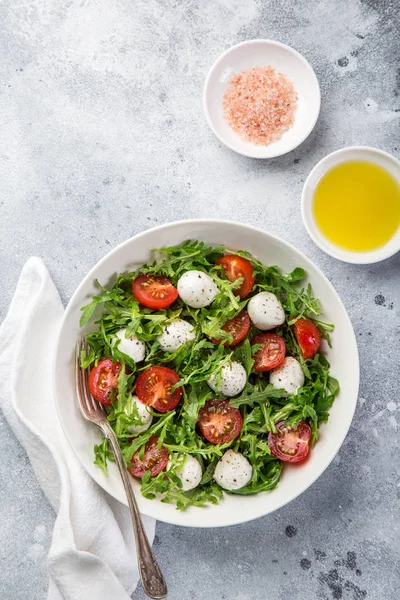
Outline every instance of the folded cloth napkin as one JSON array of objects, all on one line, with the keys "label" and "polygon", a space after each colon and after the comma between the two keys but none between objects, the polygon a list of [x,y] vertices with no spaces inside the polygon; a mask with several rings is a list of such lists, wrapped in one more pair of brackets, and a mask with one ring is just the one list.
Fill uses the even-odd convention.
[{"label": "folded cloth napkin", "polygon": [[[52,385],[52,372],[56,343],[63,312],[61,300],[44,264],[40,259],[33,257],[24,266],[9,312],[0,329],[0,405],[14,433],[27,452],[38,481],[57,514],[48,560],[49,572],[49,585],[48,600],[127,600],[135,588],[139,578],[133,532],[128,509],[103,491],[89,476],[78,461],[63,434],[56,411]],[[144,516],[143,520],[150,542],[154,539],[155,521]]]}]

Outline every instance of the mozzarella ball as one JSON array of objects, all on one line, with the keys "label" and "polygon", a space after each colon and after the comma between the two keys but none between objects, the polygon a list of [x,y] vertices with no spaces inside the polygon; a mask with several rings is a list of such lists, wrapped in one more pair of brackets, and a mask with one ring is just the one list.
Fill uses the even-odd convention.
[{"label": "mozzarella ball", "polygon": [[305,379],[303,371],[299,362],[294,357],[286,357],[280,366],[270,371],[269,382],[277,389],[281,389],[285,390],[287,396],[295,395],[297,392],[304,384]]},{"label": "mozzarella ball", "polygon": [[117,340],[121,340],[118,345],[118,350],[132,358],[135,363],[142,361],[145,357],[145,353],[146,349],[144,342],[139,340],[134,336],[127,338],[125,337],[126,329],[122,329],[116,333],[116,337],[112,341],[112,345],[116,344]]},{"label": "mozzarella ball", "polygon": [[218,288],[211,277],[202,271],[192,270],[183,274],[178,281],[177,286],[178,292],[180,297],[184,303],[193,308],[202,308],[208,306],[219,292]]},{"label": "mozzarella ball", "polygon": [[238,395],[244,388],[247,382],[247,374],[242,364],[236,361],[232,361],[230,364],[224,365],[221,369],[220,373],[213,374],[208,380],[207,382],[211,389],[224,395],[230,397]]},{"label": "mozzarella ball", "polygon": [[247,310],[252,323],[259,329],[265,331],[272,329],[284,323],[285,321],[285,315],[283,307],[280,301],[273,293],[265,291],[257,294],[251,298],[247,306]]},{"label": "mozzarella ball", "polygon": [[252,467],[249,461],[240,453],[235,452],[232,450],[227,450],[217,464],[214,473],[214,480],[223,488],[229,491],[237,490],[242,488],[248,484],[252,476]]},{"label": "mozzarella ball", "polygon": [[181,346],[188,341],[191,341],[195,339],[196,335],[192,324],[182,319],[178,319],[167,326],[163,328],[163,333],[157,338],[161,345],[162,350],[165,352],[175,352]]},{"label": "mozzarella ball", "polygon": [[124,409],[125,413],[128,415],[132,415],[135,406],[137,409],[137,413],[135,410],[135,417],[137,414],[142,423],[141,425],[131,425],[129,428],[130,433],[137,434],[142,433],[148,429],[151,425],[153,418],[152,414],[149,411],[147,405],[139,401],[136,395],[132,395],[130,399]]},{"label": "mozzarella ball", "polygon": [[187,491],[191,490],[197,487],[201,481],[202,475],[202,470],[201,466],[199,462],[194,456],[190,455],[186,455],[185,461],[181,467],[177,469],[176,474],[181,480],[182,484],[182,490]]}]

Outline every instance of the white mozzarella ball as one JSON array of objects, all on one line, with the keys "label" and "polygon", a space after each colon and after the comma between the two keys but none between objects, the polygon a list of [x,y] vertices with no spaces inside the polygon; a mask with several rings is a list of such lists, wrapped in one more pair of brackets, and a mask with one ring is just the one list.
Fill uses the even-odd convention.
[{"label": "white mozzarella ball", "polygon": [[125,337],[126,329],[122,329],[116,333],[116,337],[112,341],[112,345],[116,344],[117,340],[121,340],[118,345],[118,350],[132,358],[135,363],[142,361],[145,357],[145,353],[146,349],[144,342],[139,340],[134,336],[127,338]]},{"label": "white mozzarella ball", "polygon": [[242,365],[242,364],[236,361],[232,361],[232,362],[222,367],[219,373],[215,373],[209,378],[207,382],[211,389],[224,395],[230,397],[236,396],[243,390],[246,385],[247,379],[246,371]]},{"label": "white mozzarella ball", "polygon": [[273,293],[265,291],[257,294],[251,298],[247,306],[247,310],[252,323],[259,329],[265,331],[272,329],[284,323],[285,321],[285,315],[283,307],[280,301]]},{"label": "white mozzarella ball", "polygon": [[181,467],[177,469],[176,474],[181,480],[182,484],[182,490],[187,491],[191,490],[197,487],[201,481],[202,475],[202,470],[201,466],[199,462],[194,456],[190,455],[186,455],[185,461]]},{"label": "white mozzarella ball", "polygon": [[183,274],[178,281],[177,286],[178,292],[180,297],[184,303],[193,308],[202,308],[211,304],[214,298],[219,292],[218,288],[211,277],[202,271],[192,270]]},{"label": "white mozzarella ball", "polygon": [[137,415],[141,421],[141,425],[131,425],[129,428],[130,433],[137,434],[142,433],[148,429],[151,425],[153,418],[152,414],[149,411],[147,405],[139,401],[138,397],[136,395],[132,395],[124,409],[124,410],[127,415],[131,415],[134,411],[134,407],[136,407],[135,416]]},{"label": "white mozzarella ball", "polygon": [[175,352],[181,346],[188,341],[191,341],[195,339],[196,335],[192,324],[182,319],[178,319],[167,326],[163,328],[163,333],[157,338],[161,345],[162,350],[165,352]]},{"label": "white mozzarella ball", "polygon": [[229,491],[241,489],[248,484],[252,476],[252,467],[249,461],[240,453],[235,452],[232,450],[227,450],[217,464],[214,473],[214,480],[223,488]]},{"label": "white mozzarella ball", "polygon": [[305,377],[300,364],[294,357],[286,357],[280,366],[270,371],[269,382],[277,389],[282,389],[286,391],[287,396],[295,395],[297,392],[304,384]]}]

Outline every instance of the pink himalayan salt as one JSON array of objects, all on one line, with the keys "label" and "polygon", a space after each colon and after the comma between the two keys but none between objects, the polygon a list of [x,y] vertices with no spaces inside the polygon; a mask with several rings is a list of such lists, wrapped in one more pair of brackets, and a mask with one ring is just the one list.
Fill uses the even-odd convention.
[{"label": "pink himalayan salt", "polygon": [[280,139],[285,132],[293,125],[297,105],[298,95],[292,83],[287,77],[270,66],[258,66],[233,76],[228,83],[223,99],[224,117],[229,126],[245,141],[258,145],[267,145]]}]

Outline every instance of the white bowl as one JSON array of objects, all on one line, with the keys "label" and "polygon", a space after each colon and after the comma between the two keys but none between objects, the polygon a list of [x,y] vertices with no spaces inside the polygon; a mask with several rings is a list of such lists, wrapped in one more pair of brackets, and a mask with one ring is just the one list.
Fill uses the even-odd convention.
[{"label": "white bowl", "polygon": [[326,156],[313,168],[305,182],[303,189],[301,201],[302,216],[305,227],[312,240],[326,253],[342,261],[357,264],[370,264],[378,262],[390,257],[400,250],[400,227],[386,245],[371,251],[363,252],[350,251],[339,247],[332,243],[322,234],[315,221],[313,211],[313,196],[319,181],[333,167],[341,163],[355,160],[372,162],[379,165],[385,169],[400,183],[400,161],[386,152],[370,147],[347,147],[334,152]]},{"label": "white bowl", "polygon": [[[203,97],[203,106],[208,123],[215,134],[226,146],[242,155],[255,158],[273,158],[290,152],[303,142],[311,132],[315,125],[320,111],[320,90],[317,78],[311,66],[304,57],[291,47],[276,41],[259,39],[247,41],[231,47],[219,57],[212,67],[206,79]],[[258,146],[242,140],[229,126],[224,119],[222,102],[228,80],[232,75],[253,67],[270,65],[287,76],[293,83],[299,97],[297,109],[293,126],[277,141],[266,146]]]},{"label": "white bowl", "polygon": [[291,245],[262,230],[245,225],[224,221],[192,220],[172,223],[146,231],[123,243],[106,255],[86,276],[70,300],[63,319],[54,366],[54,387],[59,418],[66,436],[81,463],[94,480],[112,496],[126,505],[125,493],[115,464],[110,463],[108,478],[93,462],[93,445],[100,441],[100,431],[82,418],[79,412],[75,391],[74,362],[74,348],[77,337],[82,332],[79,328],[80,308],[90,300],[91,296],[98,293],[94,285],[95,278],[108,287],[115,281],[117,273],[135,269],[150,259],[150,248],[168,246],[190,239],[197,239],[213,244],[225,243],[228,247],[246,249],[266,264],[278,265],[286,272],[297,266],[305,268],[316,295],[321,301],[324,309],[324,318],[336,325],[332,336],[333,348],[328,350],[327,356],[332,365],[332,375],[340,379],[341,391],[332,408],[329,423],[320,427],[320,439],[310,454],[310,459],[300,466],[285,466],[280,483],[276,489],[253,496],[243,497],[227,494],[219,505],[202,508],[191,507],[182,513],[172,505],[162,503],[158,500],[147,500],[141,496],[138,483],[131,478],[141,512],[162,521],[183,526],[204,527],[224,526],[245,522],[269,513],[285,505],[304,491],[320,476],[330,463],[342,444],[351,423],[357,400],[359,377],[358,354],[355,337],[348,315],[339,297],[331,284],[313,263]]}]

